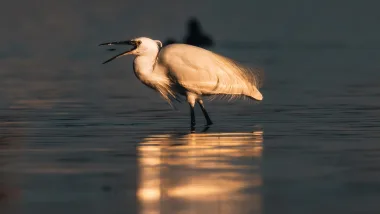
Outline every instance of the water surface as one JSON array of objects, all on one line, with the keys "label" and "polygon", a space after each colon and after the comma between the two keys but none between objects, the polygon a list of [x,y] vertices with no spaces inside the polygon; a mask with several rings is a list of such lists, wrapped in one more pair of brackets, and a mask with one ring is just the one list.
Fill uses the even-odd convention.
[{"label": "water surface", "polygon": [[378,213],[380,196],[380,132],[379,123],[380,107],[379,62],[380,52],[376,49],[329,46],[321,48],[300,45],[285,48],[233,49],[228,46],[216,47],[216,51],[243,62],[263,66],[266,71],[266,83],[262,91],[265,100],[260,104],[244,101],[229,102],[217,100],[205,104],[215,124],[209,130],[202,132],[204,122],[200,109],[196,111],[198,124],[196,133],[189,133],[189,112],[187,104],[179,104],[177,111],[172,110],[158,95],[138,82],[133,74],[131,61],[126,59],[95,71],[89,68],[102,65],[92,65],[86,69],[74,67],[68,71],[38,68],[32,69],[4,70],[0,74],[0,213],[208,213]]}]

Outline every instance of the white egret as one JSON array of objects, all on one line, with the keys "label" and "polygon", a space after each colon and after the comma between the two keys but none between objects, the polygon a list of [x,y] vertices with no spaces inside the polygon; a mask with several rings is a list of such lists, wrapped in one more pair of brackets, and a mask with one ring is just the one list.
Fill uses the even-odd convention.
[{"label": "white egret", "polygon": [[132,49],[119,54],[102,63],[104,64],[124,55],[135,55],[133,66],[136,77],[145,85],[159,92],[164,99],[168,101],[170,105],[173,99],[178,100],[179,96],[185,96],[190,106],[191,122],[192,130],[195,126],[194,106],[198,103],[203,113],[206,120],[207,126],[213,124],[204,106],[202,97],[207,96],[221,95],[235,97],[246,97],[259,101],[264,98],[258,89],[262,84],[262,78],[261,73],[257,70],[243,66],[228,58],[217,54],[202,48],[185,44],[173,44],[163,47],[161,41],[143,37],[130,40],[124,41],[102,43],[101,45],[133,45]]}]

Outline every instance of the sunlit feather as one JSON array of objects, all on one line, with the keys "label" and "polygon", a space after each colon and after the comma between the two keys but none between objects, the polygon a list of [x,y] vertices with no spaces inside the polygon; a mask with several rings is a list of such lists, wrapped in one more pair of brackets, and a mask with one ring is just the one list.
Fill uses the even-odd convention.
[{"label": "sunlit feather", "polygon": [[172,85],[167,88],[169,94],[177,94],[171,90],[173,90],[173,85],[178,84],[187,90],[203,96],[211,96],[220,95],[226,97],[235,97],[246,96],[256,100],[262,100],[262,95],[258,90],[262,85],[263,76],[261,71],[257,69],[251,69],[240,64],[233,60],[204,49],[192,46],[181,44],[172,44],[163,49],[158,56],[159,63],[163,65],[168,69],[163,71],[159,69],[155,70],[155,72],[167,72],[171,78]]},{"label": "sunlit feather", "polygon": [[191,122],[192,128],[195,124],[194,109],[194,105],[198,102],[206,119],[208,125],[212,124],[203,104],[202,97],[209,97],[213,98],[217,97],[228,98],[231,100],[242,97],[260,101],[264,98],[259,90],[263,83],[263,72],[258,69],[253,69],[243,65],[233,60],[202,48],[184,44],[172,44],[162,48],[161,42],[144,37],[140,37],[132,40],[107,43],[103,43],[100,45],[115,45],[124,44],[135,45],[132,49],[117,55],[106,61],[104,63],[111,61],[121,56],[132,54],[136,56],[134,63],[134,71],[137,77],[142,83],[159,92],[164,99],[173,107],[172,102],[174,100],[180,101],[181,96],[185,96],[191,108]]}]

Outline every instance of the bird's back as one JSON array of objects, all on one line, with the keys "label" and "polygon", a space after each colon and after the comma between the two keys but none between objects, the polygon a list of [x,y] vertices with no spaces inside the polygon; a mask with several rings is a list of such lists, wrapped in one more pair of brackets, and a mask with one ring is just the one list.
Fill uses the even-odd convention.
[{"label": "bird's back", "polygon": [[183,44],[172,44],[163,48],[160,52],[158,58],[158,63],[164,66],[168,69],[168,73],[171,78],[187,90],[200,95],[230,95],[234,96],[243,95],[250,97],[257,100],[262,100],[262,96],[258,89],[261,85],[262,77],[261,73],[257,70],[250,69],[241,65],[234,61],[205,49],[194,46]]}]

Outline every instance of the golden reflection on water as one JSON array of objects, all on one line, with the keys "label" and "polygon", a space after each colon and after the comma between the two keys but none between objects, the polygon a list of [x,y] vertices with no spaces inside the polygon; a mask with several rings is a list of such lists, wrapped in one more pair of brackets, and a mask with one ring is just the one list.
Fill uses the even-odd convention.
[{"label": "golden reflection on water", "polygon": [[262,207],[259,189],[262,183],[260,168],[260,160],[262,152],[263,131],[255,131],[251,133],[195,133],[184,135],[152,135],[145,138],[138,147],[138,167],[139,171],[137,196],[140,204],[140,214],[171,213],[261,213]]}]

